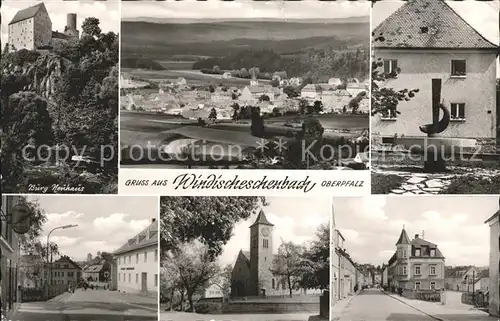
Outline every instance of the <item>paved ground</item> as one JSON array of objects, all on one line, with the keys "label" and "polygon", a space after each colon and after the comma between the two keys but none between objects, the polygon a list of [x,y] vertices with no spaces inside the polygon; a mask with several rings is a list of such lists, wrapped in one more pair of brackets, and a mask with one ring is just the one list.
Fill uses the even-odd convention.
[{"label": "paved ground", "polygon": [[160,321],[306,321],[310,318],[310,314],[244,314],[231,314],[215,315],[195,314],[191,313],[171,312],[162,312],[160,315]]},{"label": "paved ground", "polygon": [[370,289],[363,291],[351,300],[337,315],[333,316],[332,320],[337,321],[423,321],[430,321],[434,319],[394,299],[377,289]]},{"label": "paved ground", "polygon": [[74,294],[60,296],[60,299],[47,302],[40,302],[24,303],[20,305],[16,314],[12,316],[11,320],[16,321],[75,321],[79,320],[84,321],[101,321],[154,320],[158,319],[156,299],[133,295],[128,295],[113,291],[97,290],[77,290]]}]

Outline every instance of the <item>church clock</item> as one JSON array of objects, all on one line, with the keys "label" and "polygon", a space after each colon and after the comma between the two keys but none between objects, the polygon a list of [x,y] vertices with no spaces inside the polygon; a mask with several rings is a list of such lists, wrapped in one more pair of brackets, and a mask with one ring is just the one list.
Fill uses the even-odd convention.
[{"label": "church clock", "polygon": [[268,237],[270,233],[269,228],[265,227],[263,228],[262,228],[261,232],[264,237]]}]

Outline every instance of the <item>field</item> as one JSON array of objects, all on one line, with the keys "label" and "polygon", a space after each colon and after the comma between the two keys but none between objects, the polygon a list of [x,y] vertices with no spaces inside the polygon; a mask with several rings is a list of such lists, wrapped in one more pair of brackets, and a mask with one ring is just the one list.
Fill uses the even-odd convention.
[{"label": "field", "polygon": [[[157,82],[162,81],[174,80],[180,77],[185,78],[190,85],[211,85],[209,84],[217,85],[222,84],[230,86],[237,86],[248,85],[249,81],[248,79],[233,78],[225,79],[220,75],[204,74],[196,70],[147,70],[141,69],[121,68],[121,71],[144,80],[155,81]],[[259,82],[265,83],[269,81],[259,80]],[[170,66],[175,63],[169,62]]]}]

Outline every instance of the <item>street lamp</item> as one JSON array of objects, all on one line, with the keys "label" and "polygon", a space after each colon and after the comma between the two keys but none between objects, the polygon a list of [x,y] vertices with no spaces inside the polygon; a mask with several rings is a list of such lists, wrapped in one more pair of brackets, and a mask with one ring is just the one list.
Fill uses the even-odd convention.
[{"label": "street lamp", "polygon": [[50,286],[52,277],[52,254],[50,254],[50,263],[49,260],[49,251],[50,247],[49,244],[49,239],[52,232],[59,229],[66,229],[75,227],[79,226],[76,224],[68,224],[70,225],[65,225],[56,227],[54,228],[48,233],[47,238],[47,263],[49,264],[48,279],[48,286]]}]

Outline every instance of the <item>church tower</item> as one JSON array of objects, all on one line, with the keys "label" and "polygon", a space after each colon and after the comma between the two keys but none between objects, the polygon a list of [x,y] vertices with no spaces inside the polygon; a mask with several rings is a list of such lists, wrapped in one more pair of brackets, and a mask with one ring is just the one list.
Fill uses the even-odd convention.
[{"label": "church tower", "polygon": [[271,272],[273,256],[272,250],[273,246],[273,224],[269,222],[264,212],[261,210],[258,215],[256,220],[250,227],[250,286],[248,290],[250,296],[261,296],[264,289],[268,294],[272,289],[272,279],[273,277]]},{"label": "church tower", "polygon": [[250,86],[258,86],[259,84],[259,82],[257,78],[256,72],[256,68],[254,67],[252,68],[251,69],[251,75]]},{"label": "church tower", "polygon": [[408,281],[411,274],[410,258],[412,254],[411,251],[411,242],[404,227],[403,228],[399,238],[396,244],[397,250],[396,254],[397,256],[397,272],[399,283],[399,287],[405,288],[405,286]]}]

